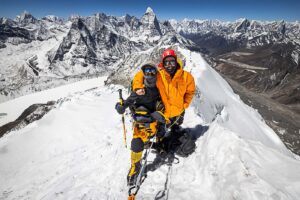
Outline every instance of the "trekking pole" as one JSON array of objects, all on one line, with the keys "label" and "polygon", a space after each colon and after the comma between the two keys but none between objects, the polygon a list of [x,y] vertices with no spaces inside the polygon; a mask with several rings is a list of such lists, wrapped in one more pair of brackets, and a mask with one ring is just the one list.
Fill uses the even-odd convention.
[{"label": "trekking pole", "polygon": [[[126,130],[125,123],[124,112],[122,115],[123,132],[124,136],[124,140],[125,148],[127,148],[126,135]],[[120,106],[121,105],[123,105],[122,90],[122,89],[117,90],[119,91]]]}]

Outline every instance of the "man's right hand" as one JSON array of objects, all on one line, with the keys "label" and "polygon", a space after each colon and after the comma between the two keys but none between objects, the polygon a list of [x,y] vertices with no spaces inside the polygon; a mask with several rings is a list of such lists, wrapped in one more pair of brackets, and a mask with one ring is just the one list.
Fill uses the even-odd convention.
[{"label": "man's right hand", "polygon": [[119,114],[124,114],[125,110],[125,107],[118,102],[115,106],[115,108]]},{"label": "man's right hand", "polygon": [[145,89],[143,88],[139,89],[137,89],[136,92],[137,95],[145,95]]}]

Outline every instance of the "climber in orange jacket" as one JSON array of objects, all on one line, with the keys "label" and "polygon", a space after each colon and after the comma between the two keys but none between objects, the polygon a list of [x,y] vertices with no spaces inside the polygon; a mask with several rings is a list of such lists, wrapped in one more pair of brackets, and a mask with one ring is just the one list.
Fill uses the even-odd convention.
[{"label": "climber in orange jacket", "polygon": [[[165,116],[169,118],[171,122],[169,126],[171,130],[175,130],[180,128],[180,126],[183,122],[184,114],[185,109],[189,107],[195,93],[195,82],[193,76],[188,72],[184,70],[180,60],[173,49],[168,49],[163,52],[162,57],[162,62],[158,65],[159,71],[157,78],[156,85],[159,91],[160,95],[165,107]],[[139,95],[144,95],[144,89],[143,81],[144,77],[142,72],[138,72],[135,76],[133,80],[133,90]]]}]

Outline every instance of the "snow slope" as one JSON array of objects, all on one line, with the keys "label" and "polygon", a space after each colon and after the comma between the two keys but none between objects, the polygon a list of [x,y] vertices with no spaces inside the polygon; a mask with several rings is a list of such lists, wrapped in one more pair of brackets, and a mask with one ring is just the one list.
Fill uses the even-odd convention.
[{"label": "snow slope", "polygon": [[[184,127],[194,127],[199,124],[209,125],[208,131],[198,139],[196,152],[187,158],[179,158],[179,163],[171,166],[163,165],[155,171],[149,173],[136,199],[210,199],[214,200],[227,199],[275,199],[298,199],[300,195],[300,159],[287,150],[277,136],[264,122],[257,112],[244,104],[223,79],[211,68],[207,64],[199,54],[180,49],[181,53],[187,58],[187,65],[186,70],[191,71],[195,78],[198,87],[196,96],[191,107],[187,110]],[[0,199],[123,199],[127,199],[126,178],[129,166],[129,149],[124,148],[121,118],[114,110],[114,104],[118,99],[117,86],[113,85],[109,87],[101,86],[88,91],[78,92],[65,98],[63,102],[41,119],[21,130],[9,133],[0,139]],[[126,127],[130,133],[131,128],[129,116],[126,116]],[[131,135],[127,134],[129,143]]]},{"label": "snow slope", "polygon": [[56,100],[60,98],[66,97],[71,94],[89,89],[95,87],[99,86],[104,85],[105,76],[100,78],[90,79],[66,85],[52,89],[44,90],[43,91],[28,95],[17,98],[0,104],[0,126],[5,124],[16,119],[26,108],[33,104],[38,103],[45,103],[48,101]]}]

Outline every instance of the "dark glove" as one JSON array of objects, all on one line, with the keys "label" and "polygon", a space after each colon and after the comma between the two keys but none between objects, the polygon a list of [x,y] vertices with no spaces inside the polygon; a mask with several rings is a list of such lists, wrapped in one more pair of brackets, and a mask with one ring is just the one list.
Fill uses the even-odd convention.
[{"label": "dark glove", "polygon": [[115,108],[119,114],[124,114],[126,108],[118,102],[115,106]]},{"label": "dark glove", "polygon": [[160,111],[156,111],[150,114],[151,116],[152,117],[159,122],[164,124],[168,123],[167,124],[169,123],[169,119],[164,116],[163,113],[159,112]]},{"label": "dark glove", "polygon": [[157,127],[157,133],[156,134],[157,138],[163,138],[165,136],[166,132],[166,125],[162,123],[158,122],[157,125],[156,129]]}]

